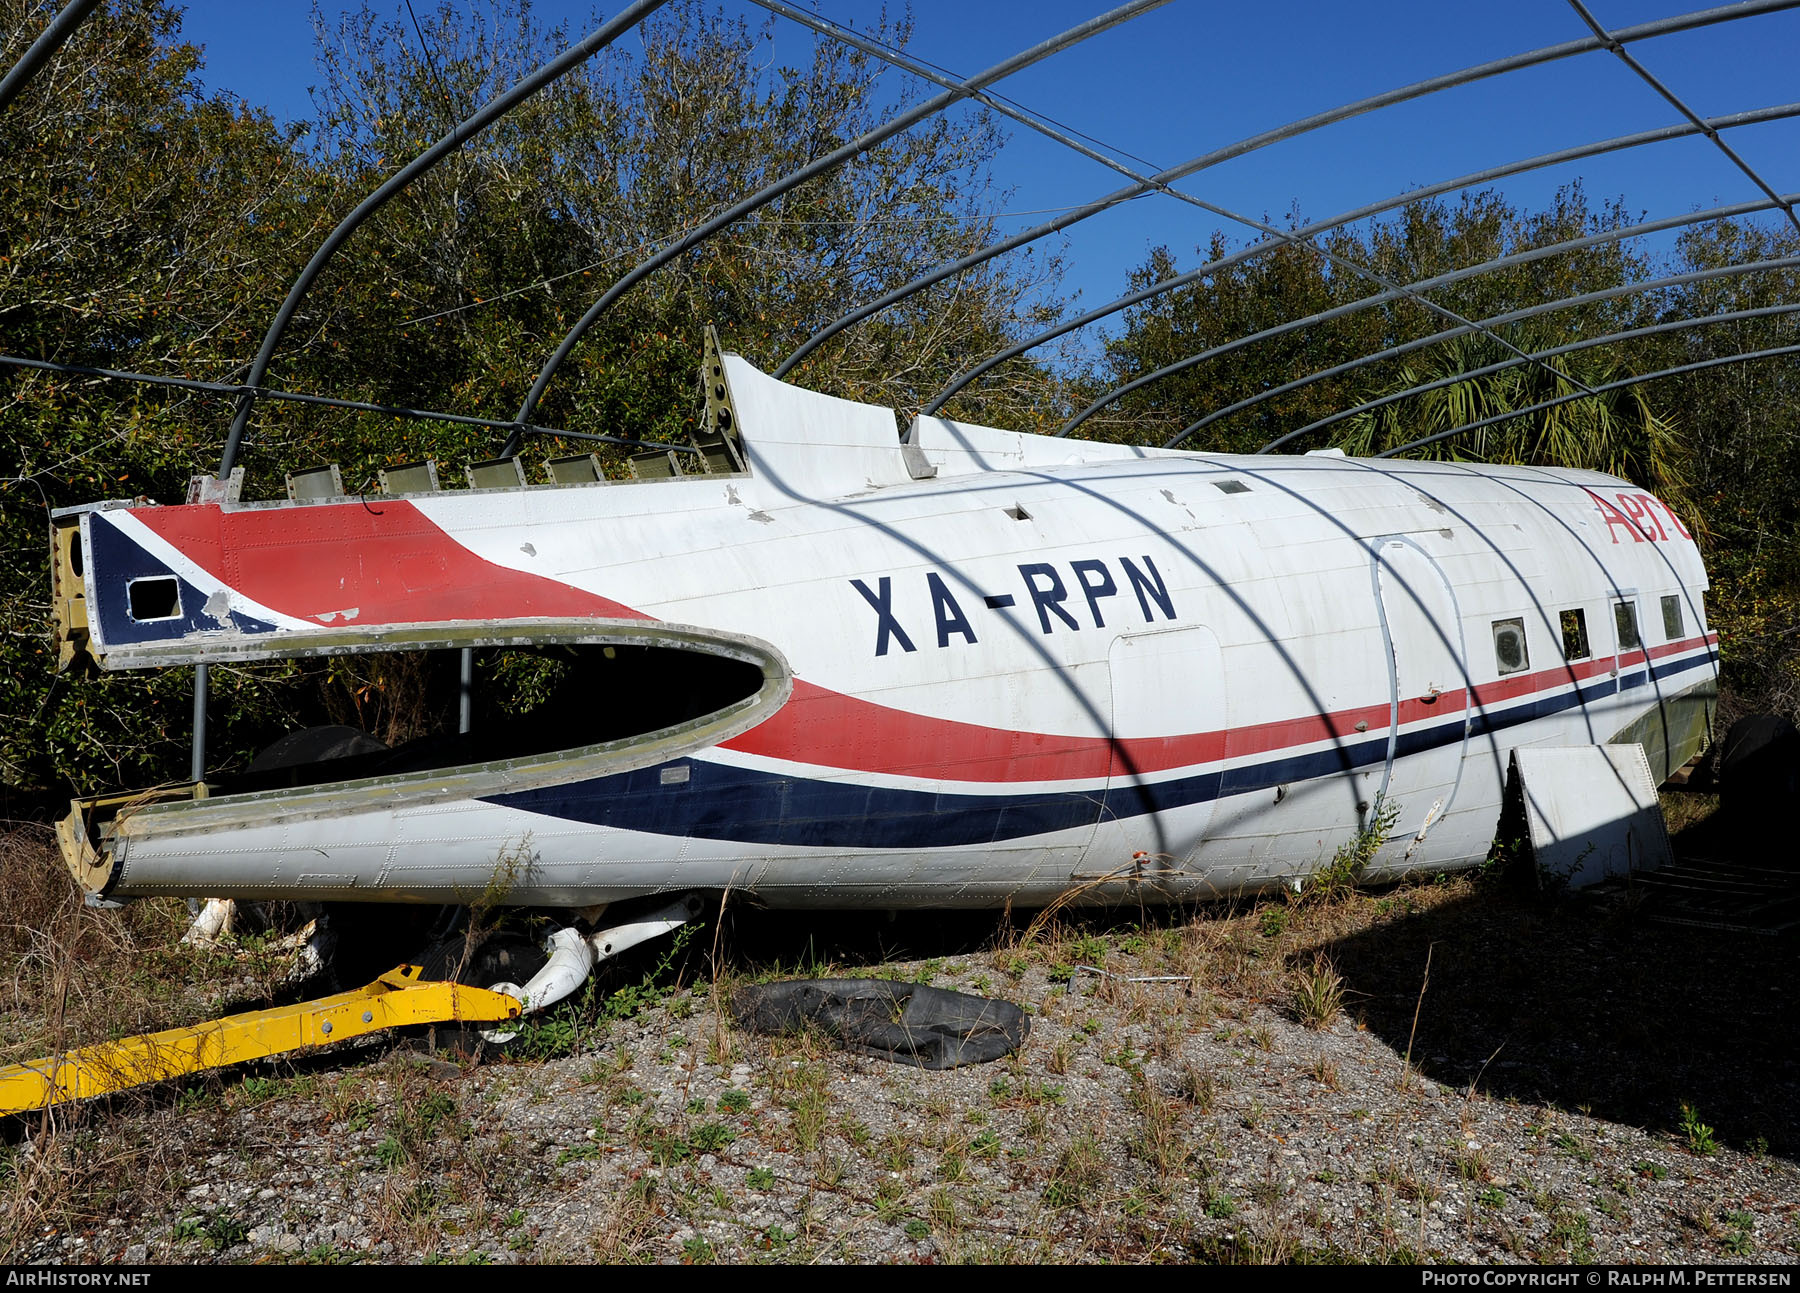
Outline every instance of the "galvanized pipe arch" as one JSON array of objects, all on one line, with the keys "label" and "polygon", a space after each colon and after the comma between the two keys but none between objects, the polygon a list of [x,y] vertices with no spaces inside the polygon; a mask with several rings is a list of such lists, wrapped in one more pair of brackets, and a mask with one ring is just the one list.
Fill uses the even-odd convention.
[{"label": "galvanized pipe arch", "polygon": [[[1534,353],[1535,358],[1553,357],[1620,342],[1701,327],[1800,312],[1800,303],[1694,316],[1603,334]],[[1486,376],[1519,366],[1526,361],[1515,357],[1494,362],[1384,395],[1338,412],[1286,434],[1258,449],[1256,453],[1269,453],[1309,433],[1414,396],[1449,387],[1470,379]],[[1800,268],[1800,257],[1789,257],[1711,272],[1714,277],[1783,268]],[[1198,428],[1198,424],[1181,433],[1184,438]],[[1558,302],[1558,308],[1566,308],[1569,302]]]},{"label": "galvanized pipe arch", "polygon": [[[1538,260],[1624,239],[1711,220],[1770,209],[1775,204],[1762,200],[1717,207],[1691,215],[1646,222],[1520,252],[1451,271],[1408,285],[1417,290],[1425,290]],[[1386,291],[1273,327],[1192,354],[1125,384],[1094,402],[1056,433],[1064,437],[1094,413],[1128,393],[1203,362],[1258,342],[1404,298],[1399,292]],[[1179,443],[1178,437],[1164,447]]]},{"label": "galvanized pipe arch", "polygon": [[1594,387],[1591,392],[1576,392],[1482,419],[1424,437],[1376,454],[1376,458],[1392,457],[1478,429],[1587,398],[1613,390],[1622,389],[1664,378],[1726,365],[1800,353],[1800,344],[1710,358],[1624,379]]},{"label": "galvanized pipe arch", "polygon": [[61,47],[97,5],[100,0],[71,0],[47,25],[45,29],[0,81],[0,111],[4,110]]},{"label": "galvanized pipe arch", "polygon": [[[1431,198],[1485,184],[1504,178],[1612,152],[1693,136],[1707,129],[1720,131],[1800,116],[1800,101],[1707,119],[1701,126],[1676,125],[1638,132],[1542,154],[1407,191],[1307,225],[1288,236],[1303,240]],[[935,414],[945,402],[992,369],[1039,346],[1164,293],[1186,286],[1275,249],[1271,243],[1257,243],[1120,297],[1034,335],[981,361],[955,378],[920,411],[926,415]]]},{"label": "galvanized pipe arch", "polygon": [[[1110,208],[1218,164],[1341,121],[1385,107],[1508,73],[1609,47],[1606,41],[1590,35],[1430,78],[1317,113],[1230,144],[1158,173],[1149,181],[1128,186],[934,270],[840,317],[808,339],[775,369],[774,376],[783,377],[806,356],[831,337],[895,303],[1006,252],[1048,236]],[[1679,32],[1800,6],[1800,0],[1745,0],[1741,3],[1692,12],[1624,28],[1611,34],[1611,41],[1621,43]]]},{"label": "galvanized pipe arch", "polygon": [[[1621,285],[1514,310],[1483,320],[1490,326],[1499,326],[1568,308],[1698,282],[1786,268],[1800,268],[1800,257],[1787,257],[1694,271]],[[1217,420],[1267,399],[1444,341],[1466,335],[1474,329],[1461,327],[1445,330],[1342,363],[1266,390],[1202,417],[1167,442],[1171,447]],[[1319,430],[1364,410],[1393,402],[1389,396],[1336,413],[1285,434],[1257,449],[1258,453],[1270,453],[1313,431]],[[1429,382],[1399,395],[1421,392],[1437,385]],[[1606,334],[1613,338],[1624,334]]]},{"label": "galvanized pipe arch", "polygon": [[[611,286],[564,337],[540,371],[520,407],[516,422],[529,423],[548,383],[582,337],[613,303],[647,276],[742,218],[809,180],[829,172],[898,133],[976,93],[980,89],[1146,11],[1163,5],[1169,0],[1130,0],[1125,4],[1067,30],[993,66],[806,165],[787,174],[728,208],[643,261]],[[503,451],[503,456],[516,451],[517,433]]]},{"label": "galvanized pipe arch", "polygon": [[[582,64],[663,5],[668,0],[637,0],[580,42],[501,93],[393,175],[365,199],[334,228],[297,277],[262,342],[243,385],[254,388],[262,384],[279,341],[305,295],[334,254],[359,226],[413,181],[536,92]],[[255,394],[247,391],[239,397],[221,460],[219,478],[226,478],[235,462],[243,434],[255,402]]]}]

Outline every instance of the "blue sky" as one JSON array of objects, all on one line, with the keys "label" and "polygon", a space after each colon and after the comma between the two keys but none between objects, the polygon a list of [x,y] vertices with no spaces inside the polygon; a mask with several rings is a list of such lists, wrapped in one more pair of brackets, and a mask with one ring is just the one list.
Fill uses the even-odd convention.
[{"label": "blue sky", "polygon": [[[1010,97],[1104,142],[1108,149],[1165,167],[1282,123],[1411,81],[1588,34],[1567,0],[1519,0],[1480,4],[1459,0],[1264,0],[1258,4],[1177,0],[1046,61],[997,87]],[[1254,216],[1319,218],[1417,186],[1558,148],[1676,122],[1679,115],[1610,54],[1594,52],[1391,108],[1241,157],[1182,183],[1187,191]],[[1800,100],[1800,9],[1643,42],[1633,52],[1704,117]],[[186,7],[185,35],[206,48],[205,82],[268,108],[278,119],[305,118],[315,74],[309,5],[287,1],[195,0]],[[1751,183],[1706,141],[1690,138],[1512,179],[1502,187],[1522,204],[1542,205],[1558,185],[1580,177],[1594,199],[1619,197],[1652,219],[1759,196]],[[1157,244],[1168,244],[1188,266],[1217,223],[1191,206],[1151,196],[1085,222],[1054,241],[1070,267],[1065,284],[1089,308],[1122,292],[1127,273]],[[1038,0],[1031,4],[914,0],[914,55],[969,75],[1105,9],[1105,0]],[[1018,127],[998,163],[993,201],[1009,231],[1046,218],[1039,213],[1087,201],[1120,185],[1116,175]],[[1781,192],[1800,190],[1800,121],[1733,130],[1726,138]],[[1694,1],[1591,0],[1596,18],[1615,28],[1685,11]],[[597,22],[591,5],[540,0],[534,11],[544,22],[587,31]],[[880,11],[862,0],[817,0],[820,13],[863,26]],[[798,57],[811,37],[781,22],[776,39]],[[434,0],[413,0],[422,17]],[[405,11],[381,0],[377,13]],[[322,6],[334,20],[342,1]]]}]

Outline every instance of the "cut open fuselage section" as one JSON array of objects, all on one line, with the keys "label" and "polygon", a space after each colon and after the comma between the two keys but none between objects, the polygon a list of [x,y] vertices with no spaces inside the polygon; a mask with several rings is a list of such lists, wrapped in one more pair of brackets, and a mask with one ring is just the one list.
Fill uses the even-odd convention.
[{"label": "cut open fuselage section", "polygon": [[[422,737],[390,749],[348,728],[280,742],[243,773],[203,783],[75,801],[58,832],[67,863],[87,888],[114,897],[172,894],[300,899],[436,900],[468,890],[471,862],[456,857],[434,876],[428,858],[408,857],[398,869],[391,845],[428,818],[442,821],[483,808],[492,796],[583,782],[664,763],[742,733],[779,709],[792,691],[791,671],[775,649],[750,639],[656,623],[507,627],[503,633],[445,641],[441,629],[383,633],[370,649],[391,650],[410,636],[421,651],[455,646],[529,648],[554,665],[543,700],[519,715],[466,732]],[[541,901],[523,884],[520,901]]]}]

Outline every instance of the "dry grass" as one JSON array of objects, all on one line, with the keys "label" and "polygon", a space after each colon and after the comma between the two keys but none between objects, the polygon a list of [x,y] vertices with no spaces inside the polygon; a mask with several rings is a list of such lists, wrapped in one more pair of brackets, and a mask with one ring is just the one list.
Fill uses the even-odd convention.
[{"label": "dry grass", "polygon": [[[1673,1154],[1717,1172],[1773,1172],[1772,1197],[1800,1187],[1793,1165],[1733,1152],[1791,1124],[1775,1058],[1748,1061],[1769,1090],[1759,1103],[1734,1098],[1730,1073],[1665,1062],[1654,1074],[1679,1089],[1663,1140],[1571,1112],[1584,1103],[1621,1107],[1604,1077],[1645,1081],[1644,1046],[1696,1032],[1672,1026],[1701,992],[1747,993],[1751,974],[1767,981],[1738,1029],[1794,1023],[1767,984],[1791,951],[1737,950],[1748,969],[1719,961],[1715,944],[1646,931],[1618,913],[1538,904],[1466,877],[1436,883],[1165,911],[1061,909],[1029,922],[842,920],[738,925],[737,946],[711,933],[710,979],[684,992],[667,983],[578,1036],[567,1059],[483,1064],[461,1075],[368,1054],[325,1056],[298,1077],[282,1069],[226,1074],[78,1110],[17,1132],[0,1156],[0,1259],[79,1255],[55,1246],[84,1233],[142,1236],[161,1261],[272,1255],[245,1227],[287,1227],[318,1260],[991,1261],[1605,1259],[1625,1229],[1717,1212],[1724,1182],[1686,1190],[1660,1164]],[[43,1002],[67,983],[64,1033],[82,1040],[203,1010],[212,965],[171,950],[185,920],[177,907],[81,911],[43,842],[29,838],[5,857],[21,886],[17,981],[3,1024],[23,1038],[51,1036]],[[722,1009],[735,983],[801,972],[884,973],[1027,1002],[1036,1014],[1026,1050],[993,1066],[929,1075],[842,1053],[816,1033],[768,1039],[737,1032]],[[1654,1230],[1647,1253],[1694,1260],[1788,1253],[1797,1242],[1766,1209],[1742,1223]],[[1672,1123],[1683,1102],[1718,1133],[1717,1153],[1700,1156]],[[1640,1011],[1660,992],[1662,1017],[1641,1035],[1593,984]],[[1617,1073],[1567,1063],[1570,1036],[1610,1057]],[[1588,1178],[1624,1181],[1590,1209]],[[1413,1078],[1402,1091],[1391,1075],[1410,1042]],[[90,987],[90,973],[115,975],[114,1001]]]}]

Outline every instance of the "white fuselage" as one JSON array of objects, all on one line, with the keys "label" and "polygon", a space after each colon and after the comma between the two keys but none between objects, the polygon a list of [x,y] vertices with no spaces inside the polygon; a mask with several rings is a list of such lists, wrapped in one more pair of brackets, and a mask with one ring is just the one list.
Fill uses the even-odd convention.
[{"label": "white fuselage", "polygon": [[[1627,482],[1595,473],[1467,464],[1162,453],[921,420],[902,451],[889,412],[802,392],[727,359],[748,473],[331,503],[98,510],[83,516],[89,614],[108,667],[361,649],[450,629],[634,632],[716,641],[761,665],[767,682],[755,703],[709,722],[605,749],[169,804],[121,815],[106,837],[110,892],[429,901],[479,894],[504,864],[512,902],[577,906],[661,890],[733,888],[774,904],[913,906],[1040,904],[1076,886],[1182,898],[1297,879],[1372,824],[1387,829],[1377,870],[1448,869],[1481,860],[1493,836],[1510,753],[1515,747],[1642,740],[1659,775],[1689,758],[1704,737],[1717,661],[1701,598],[1707,581],[1694,541],[1667,507]],[[160,570],[180,584],[180,613],[146,625],[104,605]]]}]

